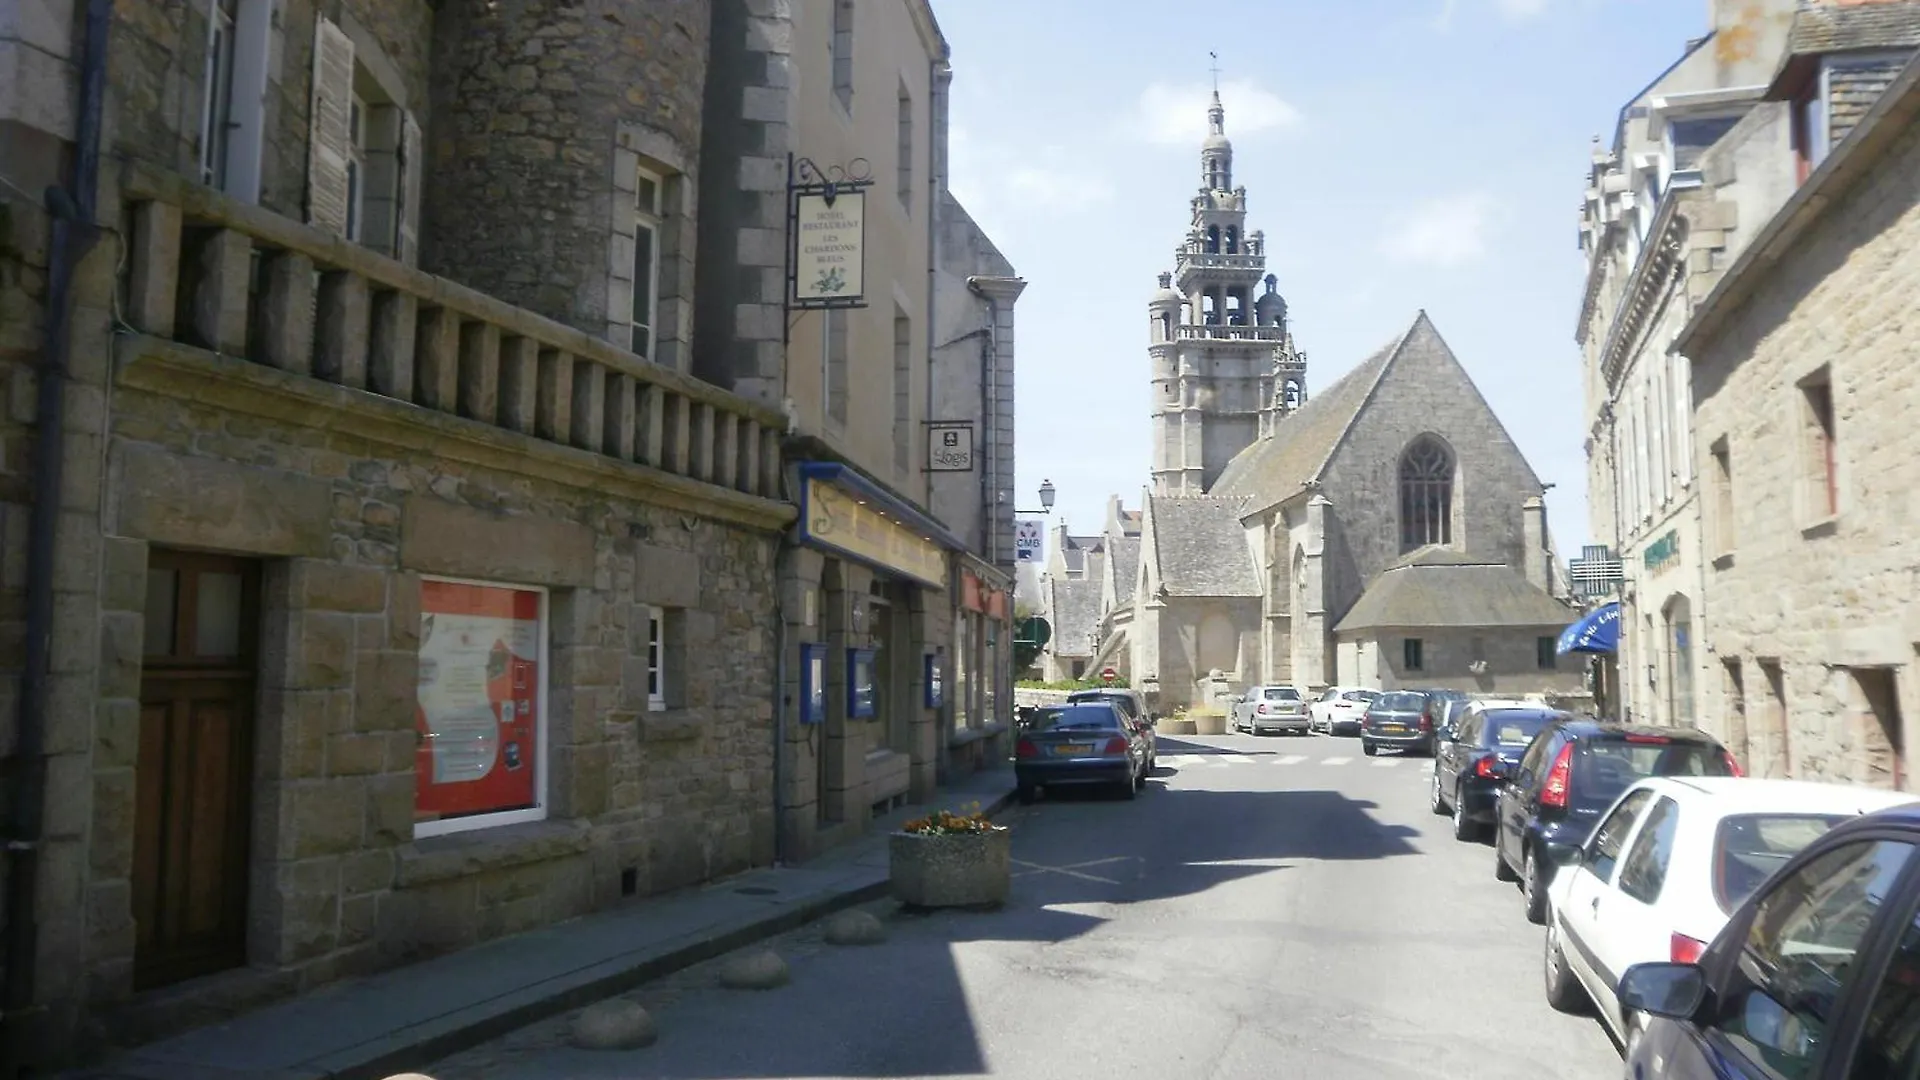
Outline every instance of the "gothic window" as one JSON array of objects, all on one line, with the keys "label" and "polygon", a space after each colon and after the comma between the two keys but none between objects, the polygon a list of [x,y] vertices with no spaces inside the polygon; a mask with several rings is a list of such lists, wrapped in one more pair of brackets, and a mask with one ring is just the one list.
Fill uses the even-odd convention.
[{"label": "gothic window", "polygon": [[1232,254],[1238,253],[1239,247],[1237,228],[1229,226],[1225,232],[1225,253]]},{"label": "gothic window", "polygon": [[1162,314],[1159,318],[1160,323],[1161,337],[1163,341],[1172,339],[1172,333],[1171,316],[1167,314]]},{"label": "gothic window", "polygon": [[1401,548],[1403,553],[1428,544],[1451,544],[1453,459],[1446,447],[1432,436],[1422,436],[1411,445],[1402,457],[1399,469],[1401,516]]},{"label": "gothic window", "polygon": [[1209,226],[1207,230],[1206,252],[1211,253],[1220,253],[1221,237],[1219,226]]},{"label": "gothic window", "polygon": [[1300,387],[1296,381],[1289,380],[1285,385],[1284,394],[1284,400],[1287,408],[1294,409],[1300,407]]}]

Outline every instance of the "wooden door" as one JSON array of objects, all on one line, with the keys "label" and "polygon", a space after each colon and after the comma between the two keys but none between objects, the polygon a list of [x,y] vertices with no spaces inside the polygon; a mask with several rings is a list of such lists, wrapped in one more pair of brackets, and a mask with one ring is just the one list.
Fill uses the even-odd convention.
[{"label": "wooden door", "polygon": [[247,885],[259,592],[258,567],[248,561],[208,555],[155,551],[149,561],[135,832],[133,899],[136,924],[135,983],[140,990],[243,965],[246,959]]}]

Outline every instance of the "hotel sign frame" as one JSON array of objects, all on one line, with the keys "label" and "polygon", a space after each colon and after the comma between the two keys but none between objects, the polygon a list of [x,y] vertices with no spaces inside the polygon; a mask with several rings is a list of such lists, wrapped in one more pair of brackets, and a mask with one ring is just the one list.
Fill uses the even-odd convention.
[{"label": "hotel sign frame", "polygon": [[868,307],[864,287],[866,229],[864,215],[866,191],[874,184],[869,161],[855,157],[847,165],[817,166],[811,159],[789,155],[787,185],[786,306],[788,312]]}]

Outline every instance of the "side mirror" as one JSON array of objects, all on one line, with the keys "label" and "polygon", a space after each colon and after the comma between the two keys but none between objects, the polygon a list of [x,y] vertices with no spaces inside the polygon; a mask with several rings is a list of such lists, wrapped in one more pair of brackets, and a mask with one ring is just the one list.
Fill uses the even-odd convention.
[{"label": "side mirror", "polygon": [[1704,971],[1697,965],[1655,962],[1633,965],[1627,969],[1619,982],[1618,999],[1623,1012],[1636,1010],[1671,1019],[1686,1020],[1697,1014],[1709,995]]}]

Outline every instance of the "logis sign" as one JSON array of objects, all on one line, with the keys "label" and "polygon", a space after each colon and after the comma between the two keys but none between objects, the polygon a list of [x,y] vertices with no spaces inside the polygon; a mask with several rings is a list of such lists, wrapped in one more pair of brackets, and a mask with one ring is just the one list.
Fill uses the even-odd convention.
[{"label": "logis sign", "polygon": [[928,424],[928,472],[972,472],[974,465],[974,429],[971,421],[937,421]]}]

